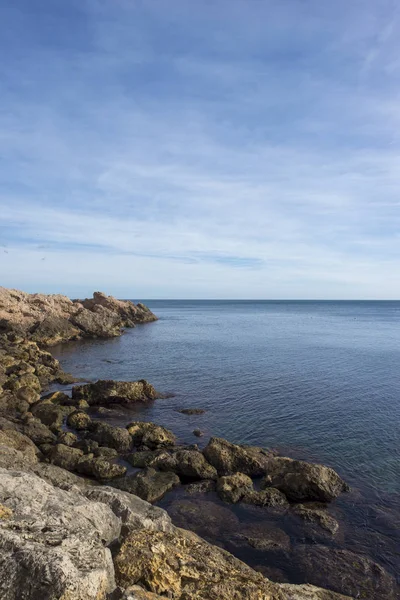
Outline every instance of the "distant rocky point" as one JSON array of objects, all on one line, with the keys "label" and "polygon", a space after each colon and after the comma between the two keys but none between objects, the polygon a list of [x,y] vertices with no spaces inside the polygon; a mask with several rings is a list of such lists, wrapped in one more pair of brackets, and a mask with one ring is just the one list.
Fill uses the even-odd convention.
[{"label": "distant rocky point", "polygon": [[87,338],[107,338],[119,336],[124,328],[130,328],[138,324],[157,320],[156,316],[144,305],[140,303],[136,305],[130,301],[122,301],[101,292],[94,292],[93,298],[82,300],[72,300],[65,296],[61,295],[30,294],[16,290],[0,287],[0,333],[12,333],[46,346],[50,346],[62,342]]}]

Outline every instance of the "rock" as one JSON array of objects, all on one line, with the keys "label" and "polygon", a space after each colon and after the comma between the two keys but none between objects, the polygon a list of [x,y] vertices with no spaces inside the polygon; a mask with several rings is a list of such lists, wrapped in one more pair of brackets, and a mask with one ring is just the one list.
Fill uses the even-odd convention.
[{"label": "rock", "polygon": [[132,446],[132,439],[128,431],[124,428],[117,427],[98,421],[94,421],[91,426],[90,431],[90,438],[95,441],[96,441],[102,446],[113,448],[120,453],[125,453],[130,451]]},{"label": "rock", "polygon": [[123,466],[115,463],[112,463],[101,457],[95,457],[88,455],[81,458],[77,463],[75,469],[78,472],[93,477],[98,480],[101,481],[109,480],[121,477],[125,475],[127,469]]},{"label": "rock", "polygon": [[164,471],[170,471],[175,473],[185,480],[211,479],[213,480],[217,479],[217,470],[207,462],[202,453],[197,450],[188,450],[184,449],[175,451],[171,453],[164,452],[155,457],[151,464],[153,468]]},{"label": "rock", "polygon": [[286,508],[290,505],[285,495],[276,488],[269,488],[260,491],[256,490],[246,490],[242,498],[242,502],[247,504],[251,504],[256,506],[287,509]]},{"label": "rock", "polygon": [[53,432],[58,433],[62,428],[64,420],[68,414],[74,410],[72,407],[56,406],[50,403],[39,403],[34,405],[31,410],[35,417],[39,418],[41,422],[48,426]]},{"label": "rock", "polygon": [[125,300],[124,301],[118,300],[111,296],[107,296],[101,292],[95,292],[92,299],[87,299],[80,302],[86,309],[93,310],[97,307],[101,306],[114,313],[119,315],[120,318],[124,327],[132,327],[137,323],[151,322],[157,320],[157,317],[152,313],[148,307],[141,303],[134,305],[131,301]]},{"label": "rock", "polygon": [[68,426],[73,428],[79,431],[84,430],[89,428],[92,422],[91,418],[89,416],[86,412],[79,410],[73,412],[68,416],[67,421]]},{"label": "rock", "polygon": [[4,600],[20,600],[24,598],[31,600],[105,600],[107,594],[115,588],[111,551],[106,547],[120,536],[121,521],[105,503],[90,501],[78,493],[68,492],[54,487],[35,475],[16,471],[2,470],[0,474],[0,503],[13,512],[9,518],[0,520],[0,597]]},{"label": "rock", "polygon": [[276,488],[283,492],[289,500],[295,502],[314,501],[329,502],[336,498],[343,491],[348,490],[348,486],[333,469],[323,465],[294,460],[289,458],[277,457],[270,461],[268,473],[263,482],[263,487],[271,486]]},{"label": "rock", "polygon": [[232,444],[224,439],[212,437],[203,452],[209,463],[217,469],[219,475],[228,475],[240,472],[253,477],[259,476],[265,474],[268,470],[272,455],[269,451],[257,447]]},{"label": "rock", "polygon": [[19,470],[29,470],[32,466],[32,462],[31,457],[26,455],[12,447],[3,445],[0,445],[0,468],[12,469]]},{"label": "rock", "polygon": [[40,463],[32,467],[31,471],[50,484],[61,489],[70,490],[72,486],[85,487],[93,485],[92,481],[68,471],[62,468],[52,464]]},{"label": "rock", "polygon": [[155,502],[163,497],[167,492],[180,483],[179,477],[175,473],[154,471],[156,470],[149,468],[144,471],[136,474],[127,476],[113,481],[112,485],[117,488],[131,493],[149,502]]},{"label": "rock", "polygon": [[355,598],[365,598],[369,600],[397,600],[399,590],[392,576],[382,567],[365,556],[348,551],[317,544],[296,546],[294,559],[308,582],[317,585],[323,585],[336,592],[349,595]]},{"label": "rock", "polygon": [[163,455],[165,451],[161,449],[157,450],[137,451],[133,453],[126,456],[126,460],[134,467],[139,468],[143,468],[147,467],[152,466],[152,464],[158,456]]},{"label": "rock", "polygon": [[96,452],[99,447],[99,443],[96,441],[89,439],[81,439],[83,440],[78,440],[74,445],[74,447],[80,449],[85,454],[91,454]]},{"label": "rock", "polygon": [[178,412],[182,414],[191,415],[200,415],[205,413],[206,412],[204,409],[196,408],[187,408],[185,409],[181,409],[176,412]]},{"label": "rock", "polygon": [[189,529],[200,535],[214,541],[218,537],[225,537],[228,533],[234,535],[240,526],[238,517],[228,508],[211,501],[202,499],[200,500],[194,498],[189,500],[183,499],[176,500],[171,503],[168,508],[168,513],[171,517],[174,524],[180,527]]},{"label": "rock", "polygon": [[40,395],[34,388],[27,386],[22,386],[24,387],[20,387],[16,393],[17,398],[23,401],[28,403],[30,405],[35,403],[39,401],[40,399]]},{"label": "rock", "polygon": [[75,399],[84,399],[91,405],[106,405],[112,403],[124,403],[147,402],[155,399],[159,396],[152,385],[146,381],[142,380],[131,382],[125,382],[109,380],[100,380],[95,383],[87,384],[73,387],[71,396]]},{"label": "rock", "polygon": [[136,496],[113,487],[99,486],[88,488],[83,492],[88,499],[103,503],[110,507],[114,514],[118,516],[121,520],[125,531],[135,531],[142,529],[157,531],[171,531],[172,527],[171,520],[168,514],[163,510],[148,503]]},{"label": "rock", "polygon": [[17,417],[23,415],[30,409],[30,405],[26,402],[17,397],[10,392],[6,391],[6,392],[2,394],[0,392],[0,415],[7,417],[13,416]]},{"label": "rock", "polygon": [[253,483],[250,477],[242,473],[236,473],[232,475],[220,477],[217,482],[217,492],[220,498],[226,502],[235,503],[239,502],[248,491],[253,489]]},{"label": "rock", "polygon": [[39,450],[33,442],[28,437],[17,431],[9,429],[9,430],[0,430],[0,446],[7,446],[16,450],[23,454],[27,464],[36,464],[38,461]]},{"label": "rock", "polygon": [[126,590],[121,592],[120,600],[163,600],[163,598],[157,594],[154,594],[143,589],[142,587],[134,585],[135,586],[130,586]]},{"label": "rock", "polygon": [[204,436],[204,434],[200,429],[195,429],[194,431],[193,429],[193,433],[196,437],[200,437]]},{"label": "rock", "polygon": [[281,591],[285,600],[353,600],[349,596],[345,596],[334,592],[316,587],[312,585],[296,585],[286,583],[278,585]]},{"label": "rock", "polygon": [[42,397],[42,401],[46,400],[56,405],[72,405],[72,398],[71,398],[66,394],[65,393],[60,391],[56,391],[45,395]]},{"label": "rock", "polygon": [[243,524],[238,529],[234,543],[240,546],[244,544],[264,553],[273,554],[277,559],[277,555],[281,555],[280,559],[287,559],[291,549],[290,537],[283,530],[268,522],[259,522],[261,523]]},{"label": "rock", "polygon": [[132,438],[133,445],[138,446],[142,445],[152,449],[173,446],[176,442],[176,438],[172,432],[163,427],[150,422],[133,422],[127,425],[127,429]]},{"label": "rock", "polygon": [[48,444],[53,444],[56,440],[56,435],[45,425],[38,419],[33,419],[29,420],[23,427],[21,431],[37,445]]},{"label": "rock", "polygon": [[52,450],[49,457],[51,463],[68,470],[72,471],[76,470],[78,464],[84,453],[80,450],[75,448],[71,448],[63,444],[57,444]]},{"label": "rock", "polygon": [[100,457],[104,459],[113,459],[117,457],[118,456],[118,452],[113,448],[103,447],[98,447],[93,452],[96,457]]},{"label": "rock", "polygon": [[64,431],[66,432],[63,432],[58,436],[57,441],[59,444],[63,444],[67,446],[73,447],[77,442],[78,440],[77,436],[73,433],[68,431]]},{"label": "rock", "polygon": [[308,504],[299,504],[293,507],[293,512],[307,522],[318,525],[333,535],[336,534],[339,528],[339,523],[327,511],[325,506],[317,503],[310,503]]},{"label": "rock", "polygon": [[212,492],[216,491],[216,485],[215,481],[211,480],[204,480],[204,481],[193,483],[186,487],[186,492],[189,494],[200,494]]}]

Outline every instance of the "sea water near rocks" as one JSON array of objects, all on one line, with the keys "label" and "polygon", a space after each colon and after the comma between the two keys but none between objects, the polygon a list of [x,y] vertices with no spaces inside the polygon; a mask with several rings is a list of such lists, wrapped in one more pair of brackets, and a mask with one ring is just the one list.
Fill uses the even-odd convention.
[{"label": "sea water near rocks", "polygon": [[[130,420],[152,420],[173,430],[182,442],[199,442],[191,432],[197,427],[205,433],[199,444],[205,444],[210,435],[223,436],[231,441],[277,448],[282,454],[325,463],[336,469],[352,486],[353,492],[340,498],[331,509],[343,524],[341,536],[332,544],[367,554],[394,574],[400,570],[400,302],[390,301],[149,301],[148,306],[159,317],[159,321],[129,330],[120,338],[103,341],[86,341],[55,347],[53,353],[67,371],[89,380],[112,378],[126,380],[146,378],[160,391],[173,393],[173,397],[133,411],[116,411],[109,421],[122,426]],[[206,409],[205,415],[189,416],[178,413],[175,409],[198,407]],[[296,579],[294,567],[285,569],[285,559],[272,561],[291,580]],[[162,504],[168,508],[178,501],[183,492],[179,491],[166,497]],[[294,543],[303,541],[299,532],[286,523],[286,530]],[[242,520],[248,518],[239,507],[231,510]],[[240,557],[259,564],[261,558],[243,555],[239,550]],[[222,533],[219,541],[231,550]]]}]

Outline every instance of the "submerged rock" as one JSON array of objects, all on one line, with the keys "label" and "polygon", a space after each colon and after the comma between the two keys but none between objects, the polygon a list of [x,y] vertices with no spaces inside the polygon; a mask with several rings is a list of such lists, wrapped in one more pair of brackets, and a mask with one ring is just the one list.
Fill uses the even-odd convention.
[{"label": "submerged rock", "polygon": [[209,463],[217,469],[219,475],[230,475],[239,472],[243,473],[252,477],[260,476],[268,472],[270,461],[273,455],[270,451],[257,447],[233,444],[224,439],[213,437],[203,451],[203,453]]},{"label": "submerged rock", "polygon": [[316,503],[311,503],[307,504],[299,504],[293,507],[293,512],[298,516],[305,521],[319,526],[333,535],[336,534],[339,528],[339,524],[334,517],[329,514],[326,509],[326,506]]},{"label": "submerged rock", "polygon": [[133,422],[127,425],[127,429],[131,437],[134,446],[146,446],[151,449],[154,449],[168,447],[175,445],[176,441],[175,435],[167,429],[161,426],[151,422]]},{"label": "submerged rock", "polygon": [[180,409],[176,412],[187,415],[200,415],[205,413],[206,412],[204,409],[196,408],[183,408],[185,409]]},{"label": "submerged rock", "polygon": [[142,472],[117,479],[112,482],[113,486],[136,495],[149,502],[155,502],[163,497],[167,492],[180,483],[179,477],[175,473],[154,471],[156,470],[149,468]]},{"label": "submerged rock", "polygon": [[86,400],[90,406],[105,405],[112,403],[124,403],[147,402],[155,399],[159,396],[153,386],[145,380],[130,382],[107,380],[100,380],[95,383],[74,386],[72,390],[72,398]]},{"label": "submerged rock", "polygon": [[335,471],[329,467],[318,464],[299,461],[284,457],[276,457],[269,463],[268,473],[263,482],[264,487],[275,487],[284,493],[290,501],[296,502],[313,501],[329,502],[336,498],[340,493],[349,489],[347,485]]}]

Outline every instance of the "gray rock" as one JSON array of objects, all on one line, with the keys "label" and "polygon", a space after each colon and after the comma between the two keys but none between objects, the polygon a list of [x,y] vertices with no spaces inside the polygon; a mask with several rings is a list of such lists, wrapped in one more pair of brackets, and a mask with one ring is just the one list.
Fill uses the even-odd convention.
[{"label": "gray rock", "polygon": [[334,517],[329,514],[326,509],[326,506],[316,503],[310,503],[308,504],[299,504],[293,507],[293,512],[306,522],[314,525],[315,524],[319,526],[333,535],[336,534],[339,528],[339,524]]},{"label": "gray rock", "polygon": [[73,433],[69,431],[64,431],[58,436],[57,441],[58,443],[63,444],[67,446],[73,447],[77,442],[78,440],[77,436]]},{"label": "gray rock", "polygon": [[16,450],[22,453],[25,457],[27,463],[34,464],[38,463],[38,458],[39,450],[33,442],[26,436],[18,431],[9,429],[7,430],[0,430],[0,445],[7,446]]},{"label": "gray rock", "polygon": [[41,402],[33,406],[31,410],[34,416],[38,418],[54,432],[57,433],[61,431],[64,420],[69,413],[74,411],[74,407],[67,407],[54,405],[50,402],[46,401],[47,402]]},{"label": "gray rock", "polygon": [[132,493],[149,502],[155,502],[163,497],[167,492],[180,483],[179,477],[175,473],[154,471],[156,470],[149,468],[142,472],[113,480],[110,484],[119,489]]},{"label": "gray rock", "polygon": [[284,493],[290,501],[296,502],[313,501],[329,502],[336,498],[340,493],[349,489],[347,485],[334,470],[329,467],[323,465],[294,460],[289,458],[277,457],[270,461],[267,475],[263,481],[262,487],[275,487]]},{"label": "gray rock", "polygon": [[85,478],[70,472],[62,468],[52,464],[43,463],[39,463],[31,468],[31,471],[51,485],[66,490],[70,490],[74,486],[83,487],[92,486],[94,482]]},{"label": "gray rock", "polygon": [[250,477],[242,473],[236,473],[232,475],[220,477],[217,482],[217,492],[220,498],[226,502],[235,503],[239,502],[247,492],[253,490],[253,483]]}]

